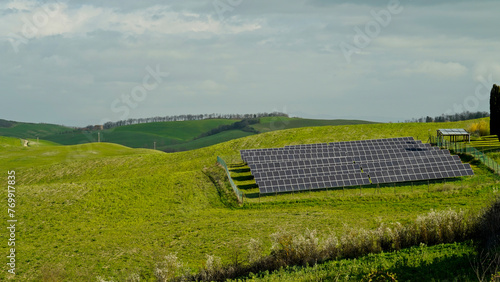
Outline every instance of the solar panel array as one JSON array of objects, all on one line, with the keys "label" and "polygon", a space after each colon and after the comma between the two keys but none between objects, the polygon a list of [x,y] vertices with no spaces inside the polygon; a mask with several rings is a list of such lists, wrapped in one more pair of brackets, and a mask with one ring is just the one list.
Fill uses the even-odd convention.
[{"label": "solar panel array", "polygon": [[473,175],[473,172],[469,164],[462,164],[458,156],[452,156],[448,150],[442,150],[409,137],[395,138],[342,142],[297,145],[278,148],[240,150],[241,158],[249,165],[261,194],[329,188],[425,180],[448,178]]}]

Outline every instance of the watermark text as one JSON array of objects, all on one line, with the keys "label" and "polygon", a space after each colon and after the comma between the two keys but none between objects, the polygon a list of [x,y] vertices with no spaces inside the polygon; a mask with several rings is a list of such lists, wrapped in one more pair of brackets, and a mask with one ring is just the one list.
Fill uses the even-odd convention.
[{"label": "watermark text", "polygon": [[8,171],[7,192],[8,192],[7,203],[8,201],[7,207],[8,205],[7,211],[8,213],[7,228],[9,231],[8,241],[7,243],[9,247],[9,254],[7,257],[8,272],[15,275],[16,267],[16,252],[15,248],[16,244],[16,225],[17,221],[16,216],[16,187],[15,189],[16,182],[16,178],[15,171]]}]

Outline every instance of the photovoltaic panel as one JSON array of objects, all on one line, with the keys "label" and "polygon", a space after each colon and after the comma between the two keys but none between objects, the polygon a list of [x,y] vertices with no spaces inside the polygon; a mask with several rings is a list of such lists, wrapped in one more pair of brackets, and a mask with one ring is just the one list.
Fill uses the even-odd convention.
[{"label": "photovoltaic panel", "polygon": [[392,168],[396,168],[411,167],[423,165],[425,166],[436,165],[461,164],[460,160],[458,160],[453,156],[447,155],[435,157],[431,156],[408,159],[395,159],[377,162],[370,162],[358,163],[363,171],[369,173],[375,171],[386,170]]},{"label": "photovoltaic panel", "polygon": [[445,136],[454,135],[469,135],[469,134],[465,129],[461,129],[460,128],[456,129],[438,129],[438,130],[441,134]]},{"label": "photovoltaic panel", "polygon": [[271,179],[290,178],[296,177],[315,176],[325,175],[342,174],[348,174],[353,173],[360,172],[360,166],[357,164],[343,164],[345,165],[327,166],[305,167],[294,168],[281,170],[277,170],[259,171],[254,173],[254,177],[260,181],[265,180]]},{"label": "photovoltaic panel", "polygon": [[370,171],[369,176],[373,184],[377,184],[398,182],[413,181],[437,179],[457,177],[464,176],[473,175],[473,172],[469,164],[462,164],[448,167],[441,167],[435,166],[431,167],[427,166],[421,166],[401,168],[395,168],[371,172]]},{"label": "photovoltaic panel", "polygon": [[337,187],[343,187],[372,184],[425,180],[456,177],[474,175],[470,165],[462,164],[458,156],[451,156],[449,151],[433,147],[411,137],[365,140],[315,144],[293,145],[277,148],[241,150],[242,158],[249,166],[261,193],[273,193]]},{"label": "photovoltaic panel", "polygon": [[344,174],[324,176],[311,176],[285,179],[267,180],[263,181],[258,185],[262,194],[271,193],[299,191],[326,188],[345,187],[363,185],[368,185],[370,182],[366,174],[358,172],[353,174]]},{"label": "photovoltaic panel", "polygon": [[281,161],[298,160],[319,159],[332,158],[345,157],[348,155],[344,152],[320,152],[322,153],[296,154],[291,154],[271,155],[248,157],[246,159],[247,162],[259,163],[262,162],[272,162]]},{"label": "photovoltaic panel", "polygon": [[302,160],[298,160],[279,162],[273,162],[251,163],[248,164],[252,172],[252,173],[263,170],[277,170],[297,168],[329,166],[341,164],[353,164],[355,160],[351,157],[339,157],[335,158],[316,159]]}]

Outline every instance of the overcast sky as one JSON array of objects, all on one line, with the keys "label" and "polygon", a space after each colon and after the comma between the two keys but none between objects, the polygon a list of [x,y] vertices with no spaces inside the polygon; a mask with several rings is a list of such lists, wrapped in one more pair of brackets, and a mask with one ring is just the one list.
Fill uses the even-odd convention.
[{"label": "overcast sky", "polygon": [[416,1],[242,0],[170,0],[108,0],[41,0],[0,1],[0,119],[81,126],[129,118],[204,113],[249,113],[283,111],[295,116],[325,118],[355,118],[379,121],[401,121],[415,117],[469,111],[489,111],[489,92],[493,83],[500,83],[500,32],[497,27],[500,1]]}]

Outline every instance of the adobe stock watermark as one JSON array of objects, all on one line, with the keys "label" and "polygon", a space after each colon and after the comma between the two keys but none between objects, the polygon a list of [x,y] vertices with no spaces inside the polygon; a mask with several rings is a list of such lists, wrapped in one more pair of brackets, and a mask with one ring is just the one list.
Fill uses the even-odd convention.
[{"label": "adobe stock watermark", "polygon": [[[271,131],[273,131],[285,129],[290,122],[288,119],[282,116],[275,116],[271,118],[270,127],[269,127]],[[287,108],[285,105],[280,113],[275,107],[272,112],[275,113],[279,113],[287,114]]]},{"label": "adobe stock watermark", "polygon": [[216,13],[217,13],[218,17],[221,22],[225,21],[226,17],[225,14],[229,12],[232,12],[239,6],[243,3],[243,0],[213,0],[212,4]]},{"label": "adobe stock watermark", "polygon": [[13,170],[6,173],[8,174],[7,179],[8,179],[6,184],[7,188],[7,213],[8,217],[7,224],[8,234],[8,239],[6,239],[8,247],[7,263],[8,267],[8,273],[15,275],[16,273],[16,227],[18,215],[16,213],[16,198],[17,194],[16,187],[16,172]]},{"label": "adobe stock watermark", "polygon": [[10,42],[13,49],[16,54],[19,53],[21,45],[27,45],[30,39],[32,39],[38,35],[42,29],[46,28],[52,19],[59,15],[61,11],[63,6],[58,0],[53,0],[49,2],[39,6],[29,17],[23,16],[21,19],[23,23],[22,27],[20,32],[16,33],[11,32],[8,36],[8,41]]},{"label": "adobe stock watermark", "polygon": [[362,29],[357,26],[354,28],[355,34],[352,40],[352,44],[343,41],[338,45],[345,58],[347,63],[351,63],[351,55],[360,53],[362,49],[367,48],[372,42],[376,38],[380,35],[382,28],[386,28],[392,21],[392,17],[401,13],[404,9],[399,0],[390,0],[385,9],[377,11],[372,9],[370,13],[373,19],[364,24],[364,28]]},{"label": "adobe stock watermark", "polygon": [[[121,114],[117,119],[124,120],[129,119],[132,110],[138,108],[141,102],[144,102],[150,92],[155,90],[163,83],[165,78],[169,77],[171,73],[161,71],[160,66],[158,64],[154,70],[150,65],[145,67],[146,74],[143,76],[142,82],[131,88],[130,93],[122,94],[120,98],[116,98],[110,105],[110,110],[116,114]],[[68,146],[68,152],[66,158],[67,161],[71,161],[79,158],[97,153],[98,148],[95,142],[99,140],[101,141],[105,141],[105,137],[103,133],[99,131],[96,139],[96,135],[89,132],[82,132],[86,140],[80,142],[79,146]],[[109,118],[105,118],[100,121],[100,125],[105,125],[105,123],[113,121]]]},{"label": "adobe stock watermark", "polygon": [[71,161],[80,159],[83,157],[89,156],[96,153],[97,152],[94,143],[96,141],[92,134],[88,132],[83,132],[83,136],[85,137],[86,141],[80,141],[78,145],[72,146],[65,146],[63,147],[67,149],[66,161]]},{"label": "adobe stock watermark", "polygon": [[[149,92],[156,90],[163,81],[166,78],[170,76],[170,72],[162,72],[160,69],[160,65],[157,65],[155,70],[151,66],[147,66],[145,69],[147,73],[143,78],[141,83],[137,85],[131,89],[130,93],[126,94],[122,94],[120,98],[115,99],[110,106],[110,110],[114,113],[121,114],[119,119],[123,120],[129,118],[130,114],[132,110],[137,108],[141,102],[145,101],[147,97]],[[107,122],[112,120],[109,119],[103,119],[100,124],[104,124]]]},{"label": "adobe stock watermark", "polygon": [[494,83],[491,73],[487,78],[480,76],[478,78],[479,83],[475,87],[474,95],[470,95],[465,98],[461,104],[456,104],[458,103],[453,104],[453,109],[450,109],[445,112],[446,115],[450,115],[455,114],[462,113],[466,111],[473,112],[477,111],[481,103],[486,100],[489,100],[490,96],[491,89]]}]

